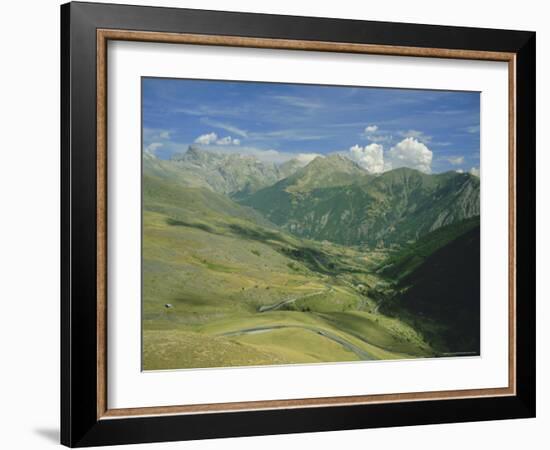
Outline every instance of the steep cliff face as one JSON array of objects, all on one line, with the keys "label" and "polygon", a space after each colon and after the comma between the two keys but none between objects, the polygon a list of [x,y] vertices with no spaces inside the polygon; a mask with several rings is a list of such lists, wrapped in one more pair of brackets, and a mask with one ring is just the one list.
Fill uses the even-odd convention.
[{"label": "steep cliff face", "polygon": [[276,165],[272,163],[265,163],[252,156],[237,154],[226,154],[210,152],[191,146],[185,154],[175,156],[172,160],[179,169],[195,171],[201,174],[211,188],[216,192],[226,194],[234,194],[243,190],[253,192],[262,187],[274,184],[280,179],[279,171]]}]

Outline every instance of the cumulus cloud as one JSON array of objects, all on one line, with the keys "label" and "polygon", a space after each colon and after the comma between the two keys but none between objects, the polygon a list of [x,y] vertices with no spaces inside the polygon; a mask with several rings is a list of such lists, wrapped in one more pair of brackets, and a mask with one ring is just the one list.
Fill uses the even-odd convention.
[{"label": "cumulus cloud", "polygon": [[[352,146],[348,150],[340,153],[344,154],[369,172],[375,174],[402,167],[409,167],[427,173],[431,173],[433,154],[425,142],[414,136],[407,136],[387,151],[382,143],[372,141],[368,144],[363,146],[358,144]],[[195,143],[204,146],[207,150],[225,153],[231,153],[255,157],[262,161],[280,164],[293,158],[305,165],[322,154],[307,152],[302,153],[296,152],[288,152],[271,149],[264,149],[251,146],[241,146],[241,141],[231,136],[219,137],[214,131],[195,138]],[[378,129],[377,125],[370,125],[365,128],[366,134],[369,127],[373,133],[369,137],[376,139],[389,141],[391,146],[392,137],[377,135]],[[457,156],[448,159],[454,166],[464,163],[464,156]],[[420,132],[414,132],[415,136],[425,136]],[[469,172],[475,174],[478,169],[474,168]]]},{"label": "cumulus cloud", "polygon": [[464,163],[464,157],[462,156],[459,156],[455,157],[449,157],[448,160],[452,165],[460,165]]},{"label": "cumulus cloud", "polygon": [[203,145],[212,145],[225,146],[230,145],[239,146],[241,143],[240,139],[233,138],[230,136],[226,136],[222,138],[218,136],[215,132],[205,134],[201,135],[195,139],[195,143]]},{"label": "cumulus cloud", "polygon": [[372,124],[365,127],[364,129],[360,134],[360,136],[372,142],[378,143],[387,142],[391,142],[393,136],[383,134],[377,125]]},{"label": "cumulus cloud", "polygon": [[216,142],[216,144],[221,145],[230,145],[232,142],[232,140],[230,136],[226,136],[226,137],[219,139]]},{"label": "cumulus cloud", "polygon": [[200,144],[205,145],[209,145],[216,142],[218,138],[217,134],[213,132],[205,134],[204,134],[196,138],[194,142]]},{"label": "cumulus cloud", "polygon": [[458,169],[454,172],[461,174],[465,173],[464,172],[464,170],[462,169]]},{"label": "cumulus cloud", "polygon": [[214,142],[218,145],[240,145],[240,140],[238,139],[234,139],[230,136],[226,136],[226,137],[218,139]]},{"label": "cumulus cloud", "polygon": [[152,154],[161,147],[165,148],[171,144],[170,138],[172,133],[169,130],[153,128],[143,127],[143,144],[144,150]]},{"label": "cumulus cloud", "polygon": [[388,151],[384,151],[383,145],[376,143],[372,143],[363,147],[357,144],[349,148],[347,156],[371,173],[381,173],[390,170],[402,167],[407,167],[422,171],[426,173],[431,173],[431,165],[433,157],[433,152],[423,143],[412,137],[407,137],[394,146]]},{"label": "cumulus cloud", "polygon": [[349,149],[349,157],[371,173],[379,173],[383,172],[385,168],[383,146],[375,143],[362,147],[356,144]]},{"label": "cumulus cloud", "polygon": [[388,155],[392,168],[407,167],[416,169],[426,173],[431,173],[431,165],[433,156],[433,152],[423,143],[412,137],[407,137],[389,150]]},{"label": "cumulus cloud", "polygon": [[473,175],[477,177],[480,177],[480,169],[476,167],[472,167],[469,172],[472,176]]},{"label": "cumulus cloud", "polygon": [[364,130],[365,134],[373,133],[377,131],[378,130],[378,126],[376,125],[370,125],[366,127],[365,128]]}]

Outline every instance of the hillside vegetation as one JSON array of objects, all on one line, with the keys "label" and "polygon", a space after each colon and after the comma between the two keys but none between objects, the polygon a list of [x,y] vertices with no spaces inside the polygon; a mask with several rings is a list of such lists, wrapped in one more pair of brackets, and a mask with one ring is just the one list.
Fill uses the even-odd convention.
[{"label": "hillside vegetation", "polygon": [[[466,203],[468,189],[480,189],[468,176],[414,174],[400,169],[375,177],[342,156],[316,159],[304,168],[297,161],[268,171],[270,166],[248,157],[216,155],[196,149],[168,162],[144,154],[143,177],[143,366],[144,370],[417,358],[437,356],[454,349],[455,334],[469,330],[462,325],[454,331],[448,317],[460,309],[460,301],[433,287],[427,273],[435,270],[442,281],[457,267],[440,262],[457,256],[457,241],[476,226],[479,219],[458,220],[476,211],[476,205],[463,206],[462,214],[451,210],[452,197]],[[353,224],[369,219],[377,223],[394,223],[395,230],[373,241],[370,233],[353,232]],[[429,198],[438,205],[447,205],[448,215],[439,219],[418,201]],[[334,220],[351,206],[343,201],[357,195],[353,221]],[[324,226],[309,227],[317,215],[333,204]],[[479,256],[479,248],[471,241],[467,250]],[[411,238],[413,225],[418,224],[419,240]],[[424,305],[437,299],[439,306],[432,310]],[[475,336],[463,348],[475,347]],[[393,213],[396,204],[405,209]],[[470,325],[475,329],[475,316]],[[288,221],[281,219],[288,212]],[[318,232],[305,233],[307,228]]]},{"label": "hillside vegetation", "polygon": [[305,168],[271,186],[261,189],[250,196],[241,200],[243,204],[253,207],[274,223],[298,236],[318,240],[326,240],[345,245],[365,245],[369,248],[386,248],[417,240],[423,235],[440,227],[479,215],[479,179],[473,175],[447,172],[443,174],[429,175],[407,168],[396,169],[377,176],[362,173],[351,164],[347,166],[333,162],[334,157],[321,159],[322,165],[315,160]]}]

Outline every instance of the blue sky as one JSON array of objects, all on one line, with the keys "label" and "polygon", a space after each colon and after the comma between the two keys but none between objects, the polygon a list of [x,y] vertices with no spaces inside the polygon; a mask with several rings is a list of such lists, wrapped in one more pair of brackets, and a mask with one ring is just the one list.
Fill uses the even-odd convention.
[{"label": "blue sky", "polygon": [[306,162],[316,156],[337,153],[345,154],[373,173],[404,166],[435,173],[452,170],[476,172],[479,166],[480,126],[480,95],[476,92],[460,92],[245,82],[144,78],[142,82],[143,148],[163,159],[184,151],[193,143],[210,150],[254,155],[263,160],[279,163],[295,156]]}]

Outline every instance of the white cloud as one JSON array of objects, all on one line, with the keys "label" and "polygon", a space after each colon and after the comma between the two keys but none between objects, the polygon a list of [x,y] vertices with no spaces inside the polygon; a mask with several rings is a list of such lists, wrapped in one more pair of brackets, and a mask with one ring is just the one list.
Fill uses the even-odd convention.
[{"label": "white cloud", "polygon": [[238,118],[250,115],[250,109],[249,105],[243,104],[237,105],[233,104],[226,107],[193,104],[188,106],[184,105],[170,110],[171,113],[181,113],[187,115],[196,116],[206,119],[210,116]]},{"label": "white cloud", "polygon": [[462,156],[459,156],[455,157],[449,157],[448,160],[452,165],[460,165],[464,163],[464,157]]},{"label": "white cloud", "polygon": [[366,127],[365,128],[364,132],[367,134],[369,133],[373,133],[377,131],[378,130],[378,126],[374,125],[370,125]]},{"label": "white cloud", "polygon": [[253,141],[259,141],[286,140],[301,141],[320,140],[325,139],[331,135],[329,134],[313,134],[308,130],[292,128],[293,129],[285,129],[260,132],[251,132],[248,137]]},{"label": "white cloud", "polygon": [[226,137],[219,139],[216,142],[217,145],[231,145],[232,143],[232,139],[230,136],[226,136]]},{"label": "white cloud", "polygon": [[201,118],[201,122],[207,125],[225,130],[235,135],[245,138],[248,136],[248,132],[245,130],[239,128],[230,124],[209,119],[205,117],[206,118]]},{"label": "white cloud", "polygon": [[378,142],[392,142],[390,141],[394,138],[392,136],[388,135],[368,135],[367,138],[369,141],[377,143]]},{"label": "white cloud", "polygon": [[204,134],[196,138],[194,142],[200,144],[205,145],[209,145],[216,142],[218,138],[217,134],[213,132],[206,134]]},{"label": "white cloud", "polygon": [[476,126],[470,126],[466,128],[466,130],[468,133],[475,134],[479,133],[480,129],[480,126],[478,125],[474,125]]},{"label": "white cloud", "polygon": [[226,137],[218,139],[215,143],[218,145],[240,145],[240,140],[238,139],[234,139],[230,136],[226,136]]},{"label": "white cloud", "polygon": [[279,101],[287,105],[307,109],[316,109],[322,106],[318,101],[312,100],[308,98],[288,95],[273,95],[268,98]]},{"label": "white cloud", "polygon": [[143,138],[145,142],[152,142],[165,141],[170,140],[171,134],[170,130],[143,127]]},{"label": "white cloud", "polygon": [[375,143],[373,143],[363,147],[356,145],[352,146],[349,150],[349,157],[371,173],[380,173],[385,170],[383,146]]},{"label": "white cloud", "polygon": [[390,135],[386,135],[382,134],[377,125],[372,124],[365,127],[363,131],[360,134],[360,136],[372,142],[378,143],[383,142],[390,142],[394,138]]},{"label": "white cloud", "polygon": [[153,142],[146,146],[145,151],[150,154],[155,155],[156,150],[157,150],[163,146],[163,143],[157,142]]},{"label": "white cloud", "polygon": [[381,173],[386,171],[403,167],[407,167],[422,171],[427,173],[431,173],[431,165],[433,157],[433,153],[424,143],[420,142],[414,137],[407,137],[394,146],[388,151],[384,151],[383,145],[376,143],[372,143],[363,147],[359,145],[355,145],[349,149],[347,156],[371,173]]},{"label": "white cloud", "polygon": [[464,172],[464,170],[462,169],[458,169],[454,172],[461,174],[465,173]]},{"label": "white cloud", "polygon": [[480,177],[480,172],[479,168],[475,167],[472,167],[469,172],[472,176],[473,175],[477,177]]},{"label": "white cloud", "polygon": [[407,137],[389,150],[388,155],[392,168],[407,167],[419,170],[426,173],[431,173],[431,166],[433,155],[433,153],[424,143],[420,142],[414,137]]},{"label": "white cloud", "polygon": [[425,144],[429,143],[431,141],[432,137],[428,135],[421,131],[411,129],[411,130],[406,131],[398,133],[403,137],[410,138],[414,138],[419,141]]}]

